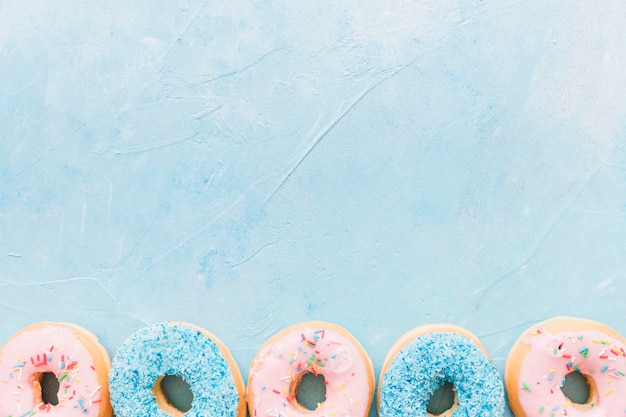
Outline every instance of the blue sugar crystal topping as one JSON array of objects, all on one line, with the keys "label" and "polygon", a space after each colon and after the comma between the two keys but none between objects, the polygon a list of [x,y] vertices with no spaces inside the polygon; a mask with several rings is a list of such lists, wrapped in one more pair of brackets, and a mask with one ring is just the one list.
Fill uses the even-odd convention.
[{"label": "blue sugar crystal topping", "polygon": [[110,396],[112,405],[117,417],[170,417],[156,403],[153,388],[158,377],[169,375],[178,375],[188,384],[193,394],[192,407],[184,416],[189,417],[209,416],[214,417],[237,417],[240,399],[230,367],[215,342],[195,328],[179,324],[161,323],[138,330],[119,349],[113,359],[109,377]]},{"label": "blue sugar crystal topping", "polygon": [[463,336],[453,333],[428,333],[418,337],[400,351],[390,364],[381,381],[379,415],[385,417],[427,416],[426,411],[431,394],[445,382],[453,383],[458,403],[453,417],[501,417],[504,413],[504,387],[500,376],[492,363],[476,345]]}]

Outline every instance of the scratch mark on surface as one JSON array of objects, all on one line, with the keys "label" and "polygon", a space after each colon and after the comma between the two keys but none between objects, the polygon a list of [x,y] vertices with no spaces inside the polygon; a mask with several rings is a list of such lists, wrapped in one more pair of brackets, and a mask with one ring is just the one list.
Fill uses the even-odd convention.
[{"label": "scratch mark on surface", "polygon": [[0,306],[3,306],[9,309],[14,310],[17,312],[19,312],[21,314],[32,314],[32,311],[25,310],[13,305],[7,303],[1,302],[0,301]]},{"label": "scratch mark on surface", "polygon": [[214,225],[217,221],[223,217],[235,207],[257,186],[258,182],[255,182],[244,192],[229,206],[219,213],[203,226],[166,251],[147,266],[134,277],[135,278],[142,276],[148,271],[161,262],[173,253],[203,233],[209,228]]},{"label": "scratch mark on surface", "polygon": [[80,232],[81,238],[84,238],[85,227],[86,221],[87,209],[87,205],[85,202],[82,207],[81,223]]},{"label": "scratch mark on surface", "polygon": [[118,314],[124,317],[127,317],[141,323],[145,325],[149,325],[152,324],[145,319],[134,314],[133,314],[126,312],[122,312],[116,311],[117,313]]},{"label": "scratch mark on surface", "polygon": [[159,142],[153,142],[146,144],[137,144],[113,150],[110,154],[117,155],[121,155],[143,153],[162,149],[168,147],[174,146],[191,140],[198,136],[198,131],[192,135],[180,138],[176,138],[163,141]]},{"label": "scratch mark on surface", "polygon": [[110,217],[111,214],[112,204],[113,186],[113,182],[111,181],[109,182],[108,199],[108,205],[107,212]]},{"label": "scratch mark on surface", "polygon": [[181,40],[186,34],[193,24],[198,18],[200,14],[206,7],[210,0],[205,0],[203,4],[199,7],[197,11],[194,15],[189,22],[176,38],[171,43],[169,47],[166,51],[161,58],[161,62],[162,61],[167,58],[179,40]]},{"label": "scratch mark on surface", "polygon": [[24,167],[13,175],[7,177],[1,181],[0,180],[0,185],[3,185],[9,182],[18,178],[23,174],[33,167],[39,164],[39,163],[47,154],[51,148],[47,147],[40,155],[30,162],[24,165]]},{"label": "scratch mark on surface", "polygon": [[244,73],[251,68],[259,64],[269,56],[277,52],[289,48],[285,45],[284,47],[276,48],[267,52],[251,63],[243,67],[243,68],[226,73],[217,75],[202,82],[201,84],[206,84],[223,78],[230,77],[235,75]]},{"label": "scratch mark on surface", "polygon": [[276,242],[270,242],[262,246],[249,256],[245,258],[237,263],[233,264],[232,263],[230,268],[235,269],[239,267],[248,262],[258,255],[261,252],[265,249],[269,247],[274,245]]},{"label": "scratch mark on surface", "polygon": [[598,284],[596,285],[596,289],[601,290],[606,288],[610,286],[616,280],[612,277],[609,277],[607,278]]},{"label": "scratch mark on surface", "polygon": [[257,338],[265,340],[265,335],[272,332],[271,328],[275,328],[276,317],[275,307],[273,302],[271,305],[265,305],[258,310],[255,315],[257,319],[254,326],[249,326],[241,328],[240,334],[244,339]]},{"label": "scratch mark on surface", "polygon": [[[150,223],[146,229],[140,237],[135,242],[124,257],[118,263],[114,264],[113,269],[119,266],[124,264],[128,258],[132,255],[135,250],[145,238],[148,234],[154,227],[157,219],[161,217],[162,213],[159,211],[152,219]],[[121,254],[123,243],[124,245],[124,235],[120,239],[120,244],[119,253]]]},{"label": "scratch mark on surface", "polygon": [[203,110],[196,113],[190,115],[195,119],[198,120],[211,115],[218,111],[224,107],[224,103],[220,105],[207,111],[208,110]]},{"label": "scratch mark on surface", "polygon": [[360,93],[344,110],[340,112],[336,118],[331,121],[329,125],[320,132],[311,142],[308,147],[304,150],[303,154],[296,159],[295,163],[292,167],[282,179],[265,201],[264,206],[268,204],[281,189],[294,173],[303,163],[328,134],[371,92],[386,81],[393,77],[416,62],[420,57],[418,57],[392,71],[370,86]]},{"label": "scratch mark on surface", "polygon": [[[596,177],[600,170],[605,165],[601,162],[596,168],[588,177],[579,188],[578,192],[557,216],[548,229],[541,237],[536,244],[525,261],[505,274],[496,279],[484,289],[476,304],[479,307],[488,294],[497,286],[513,277],[519,272],[527,268],[536,256],[540,253],[541,249],[548,238],[552,234],[556,227],[562,220],[566,213],[569,212],[573,205],[588,186],[592,179]],[[478,308],[475,308],[468,319],[469,322],[472,319]]]},{"label": "scratch mark on surface", "polygon": [[3,100],[7,99],[19,94],[35,84],[35,82],[42,78],[43,72],[40,72],[40,73],[36,75],[28,82],[22,86],[18,89],[3,96],[0,99]]},{"label": "scratch mark on surface", "polygon": [[586,214],[597,215],[606,215],[615,213],[613,211],[605,210],[595,210],[579,208],[571,208],[570,211],[575,212]]},{"label": "scratch mark on surface", "polygon": [[115,298],[108,288],[102,284],[101,280],[94,277],[70,277],[68,278],[60,279],[37,282],[28,282],[22,283],[7,281],[3,281],[0,287],[38,287],[52,285],[59,285],[70,284],[78,282],[94,282],[107,293],[111,300],[115,300]]},{"label": "scratch mark on surface", "polygon": [[[486,338],[499,335],[505,333],[506,333],[522,328],[526,328],[530,327],[533,323],[535,323],[540,320],[535,320],[537,321],[529,321],[513,326],[500,330],[499,330],[479,336],[480,339]],[[517,330],[515,333],[518,334]]]}]

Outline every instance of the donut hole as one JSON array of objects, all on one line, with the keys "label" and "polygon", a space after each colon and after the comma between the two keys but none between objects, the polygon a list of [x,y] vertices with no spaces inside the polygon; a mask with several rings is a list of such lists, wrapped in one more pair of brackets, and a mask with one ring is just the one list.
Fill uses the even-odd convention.
[{"label": "donut hole", "polygon": [[323,403],[326,399],[326,386],[325,377],[321,374],[315,375],[309,372],[305,372],[300,378],[295,381],[295,386],[293,389],[297,403],[301,406],[308,410],[313,411],[317,409],[319,404]]},{"label": "donut hole", "polygon": [[597,396],[597,392],[594,380],[589,375],[583,374],[579,371],[573,371],[564,376],[564,383],[561,389],[566,398],[574,404],[585,405],[589,405],[596,402]]},{"label": "donut hole", "polygon": [[431,395],[427,404],[427,415],[432,416],[447,416],[452,414],[457,402],[454,385],[450,382],[446,381],[435,390]]},{"label": "donut hole", "polygon": [[51,372],[45,372],[40,374],[39,381],[41,389],[41,401],[45,404],[50,404],[54,406],[59,405],[58,395],[60,384],[55,374]]},{"label": "donut hole", "polygon": [[181,416],[192,408],[193,396],[190,386],[180,375],[165,375],[158,378],[153,388],[157,403],[161,409],[170,415],[177,417]]}]

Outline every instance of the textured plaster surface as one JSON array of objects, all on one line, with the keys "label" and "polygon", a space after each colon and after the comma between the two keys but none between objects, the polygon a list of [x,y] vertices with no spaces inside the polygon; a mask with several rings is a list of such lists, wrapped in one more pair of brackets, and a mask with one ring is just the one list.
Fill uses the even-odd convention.
[{"label": "textured plaster surface", "polygon": [[210,330],[229,347],[245,377],[255,352],[273,333],[292,324],[313,319],[334,322],[351,330],[370,354],[378,372],[388,348],[406,330],[425,323],[450,322],[467,328],[481,339],[501,374],[510,345],[529,324],[557,315],[574,315],[601,321],[626,333],[626,320],[621,313],[626,284],[626,4],[618,1],[362,1],[328,2],[258,1],[27,2],[6,0],[0,3],[0,342],[29,323],[44,320],[74,322],[95,332],[112,355],[134,330],[157,321],[188,321]]}]

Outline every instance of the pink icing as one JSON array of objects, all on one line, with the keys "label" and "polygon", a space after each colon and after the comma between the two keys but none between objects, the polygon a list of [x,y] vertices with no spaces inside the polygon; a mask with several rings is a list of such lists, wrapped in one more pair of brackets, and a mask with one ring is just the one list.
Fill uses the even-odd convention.
[{"label": "pink icing", "polygon": [[[523,409],[528,417],[571,416],[597,417],[625,415],[626,407],[626,353],[623,344],[602,333],[593,330],[553,334],[538,328],[536,331],[528,335],[526,342],[531,345],[530,351],[523,361],[520,372],[519,389],[519,398]],[[565,375],[576,370],[593,379],[597,388],[596,402],[585,405],[574,405],[565,396],[561,389]]]},{"label": "pink icing", "polygon": [[[354,417],[365,416],[370,404],[373,389],[370,385],[371,365],[363,359],[353,341],[336,331],[322,328],[313,329],[302,324],[302,327],[287,334],[271,344],[265,345],[252,362],[250,388],[254,398],[252,417],[266,416],[277,417],[298,417],[303,416],[324,417]],[[295,381],[306,372],[324,375],[326,386],[326,400],[318,406],[316,410],[307,410],[296,402],[294,389]]]},{"label": "pink icing", "polygon": [[[42,414],[67,417],[90,415],[97,416],[100,412],[102,388],[98,380],[95,365],[89,353],[77,338],[70,327],[48,325],[35,331],[26,331],[9,342],[0,353],[0,417]],[[35,374],[53,372],[59,381],[58,405],[35,403],[36,394],[32,382]]]}]

